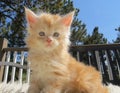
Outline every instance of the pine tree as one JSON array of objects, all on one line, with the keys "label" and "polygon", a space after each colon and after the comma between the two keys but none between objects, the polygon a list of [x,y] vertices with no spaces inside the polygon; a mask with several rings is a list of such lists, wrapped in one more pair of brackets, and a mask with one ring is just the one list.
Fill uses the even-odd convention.
[{"label": "pine tree", "polygon": [[23,40],[25,36],[25,22],[23,5],[26,3],[21,1],[23,0],[16,1],[18,0],[14,1],[15,0],[1,0],[0,3],[0,14],[2,22],[1,20],[0,23],[0,27],[1,25],[0,32],[0,37],[5,38],[7,38],[9,42],[9,44],[12,48],[14,45],[14,48],[17,44],[17,46],[24,45],[25,45],[25,44]]},{"label": "pine tree", "polygon": [[115,28],[115,31],[118,31],[118,35],[115,41],[113,42],[116,43],[120,43],[120,28],[119,26],[116,30]]},{"label": "pine tree", "polygon": [[92,35],[89,35],[89,33],[86,37],[85,39],[84,37],[84,41],[83,44],[106,44],[107,43],[107,39],[103,37],[103,34],[101,33],[99,33],[99,28],[97,27],[95,27],[92,33]]},{"label": "pine tree", "polygon": [[[24,6],[25,6],[37,12],[38,11],[42,11],[49,12],[54,14],[58,13],[62,15],[66,14],[72,11],[76,10],[76,11],[73,23],[71,28],[72,30],[72,34],[71,41],[75,44],[77,43],[75,42],[81,41],[85,34],[86,33],[85,26],[82,22],[78,20],[77,16],[79,11],[78,9],[74,8],[73,3],[73,1],[69,0],[1,0],[0,3],[0,14],[1,18],[0,25],[0,33],[1,37],[4,37],[8,39],[10,44],[10,46],[14,47],[17,46],[21,46],[25,45],[24,38],[26,34],[26,23],[24,11]],[[80,36],[76,35],[79,34]]]},{"label": "pine tree", "polygon": [[73,27],[71,37],[72,45],[79,45],[84,42],[84,39],[87,33],[85,32],[87,31],[86,26],[84,23],[83,25],[81,21],[77,21],[79,20],[77,18],[76,20],[73,24],[73,26],[76,26],[77,24],[78,28],[74,29]]}]

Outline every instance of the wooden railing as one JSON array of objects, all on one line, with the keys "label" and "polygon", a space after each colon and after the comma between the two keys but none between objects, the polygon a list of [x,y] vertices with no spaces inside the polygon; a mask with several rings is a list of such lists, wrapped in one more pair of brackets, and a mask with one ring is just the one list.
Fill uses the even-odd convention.
[{"label": "wooden railing", "polygon": [[6,55],[6,61],[3,62],[5,63],[1,62],[5,67],[4,70],[4,76],[3,81],[6,82],[13,82],[18,81],[19,83],[26,82],[28,83],[30,78],[30,69],[29,62],[27,62],[27,56],[24,54],[27,53],[28,49],[26,48],[4,48],[3,50]]},{"label": "wooden railing", "polygon": [[96,69],[100,71],[103,77],[103,82],[111,82],[115,84],[119,84],[120,86],[120,44],[106,44],[104,45],[86,45],[76,46],[72,46],[70,50],[71,54],[79,61],[84,62],[86,64],[91,65],[95,67],[96,67]]},{"label": "wooden railing", "polygon": [[[83,62],[88,65],[92,65],[93,66],[98,70],[100,71],[103,77],[103,81],[104,83],[108,82],[112,82],[112,83],[120,85],[120,44],[107,44],[103,45],[90,45],[72,46],[70,48],[70,52],[78,61]],[[0,64],[1,68],[0,71],[0,75],[5,83],[6,82],[10,81],[13,82],[15,81],[15,79],[19,81],[19,82],[23,82],[25,80],[28,82],[29,82],[30,76],[30,70],[29,65],[27,61],[27,56],[26,57],[25,53],[27,54],[28,48],[11,48],[3,47],[2,45],[1,49],[0,54],[1,61],[0,59]],[[26,79],[23,79],[23,74],[25,73],[26,77]],[[17,57],[20,56],[20,58],[18,61]],[[23,73],[23,70],[27,71],[25,72]],[[2,43],[4,43],[3,41]],[[16,75],[16,78],[15,77]]]},{"label": "wooden railing", "polygon": [[[29,83],[30,79],[30,69],[29,62],[27,62],[27,55],[25,54],[28,54],[28,48],[13,48],[1,47],[0,56],[1,60],[0,61],[0,71],[1,81],[3,81],[5,83],[10,82],[12,83],[16,81],[20,83],[27,82],[25,83]],[[7,41],[2,40],[3,46],[5,46],[6,42]]]}]

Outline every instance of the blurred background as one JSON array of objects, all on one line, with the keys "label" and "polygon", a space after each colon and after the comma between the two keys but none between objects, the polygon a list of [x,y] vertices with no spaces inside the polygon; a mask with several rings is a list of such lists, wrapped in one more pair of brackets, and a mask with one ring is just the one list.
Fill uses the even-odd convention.
[{"label": "blurred background", "polygon": [[64,15],[74,10],[76,10],[73,23],[71,29],[71,37],[70,39],[72,43],[72,45],[77,45],[96,44],[101,44],[116,43],[120,43],[120,24],[119,26],[120,18],[120,13],[119,11],[120,7],[119,5],[120,1],[118,0],[113,1],[113,0],[110,1],[106,0],[89,0],[91,1],[85,0],[0,0],[0,37],[5,38],[9,41],[9,47],[23,47],[26,45],[24,41],[26,34],[27,36],[26,25],[27,27],[24,10],[24,6],[28,8],[29,8],[35,12],[39,12],[42,11],[51,13],[55,14],[60,13],[58,14]]}]

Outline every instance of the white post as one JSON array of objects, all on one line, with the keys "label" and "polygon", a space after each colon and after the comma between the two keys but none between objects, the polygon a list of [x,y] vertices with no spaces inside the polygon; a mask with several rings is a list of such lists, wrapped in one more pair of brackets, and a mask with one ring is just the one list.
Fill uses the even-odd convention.
[{"label": "white post", "polygon": [[102,68],[100,67],[102,67],[100,59],[99,52],[97,51],[95,51],[95,55],[97,63],[98,69],[102,74]]},{"label": "white post", "polygon": [[28,62],[27,65],[28,66],[27,71],[26,82],[29,83],[30,81],[30,72],[31,74],[30,69],[30,62]]},{"label": "white post", "polygon": [[[9,68],[9,66],[6,66],[5,68],[4,79],[4,83],[7,83],[8,74]],[[5,61],[10,62],[10,51],[8,51],[7,54],[7,60]]]},{"label": "white post", "polygon": [[108,69],[108,73],[110,81],[111,80],[113,80],[113,76],[111,67],[110,63],[107,52],[105,50],[106,59],[108,66],[107,64]]},{"label": "white post", "polygon": [[[21,67],[19,70],[19,83],[22,83],[22,81],[23,69]],[[24,52],[21,52],[21,63],[19,64],[23,65],[24,61]]]},{"label": "white post", "polygon": [[[11,82],[14,83],[15,77],[16,67],[12,67],[12,73],[11,78]],[[15,50],[14,54],[13,63],[16,63],[17,61],[17,52]]]}]

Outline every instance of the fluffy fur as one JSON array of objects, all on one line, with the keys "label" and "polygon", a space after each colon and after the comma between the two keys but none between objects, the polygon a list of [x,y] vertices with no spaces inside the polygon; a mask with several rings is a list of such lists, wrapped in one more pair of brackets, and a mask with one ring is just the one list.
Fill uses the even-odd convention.
[{"label": "fluffy fur", "polygon": [[[0,83],[0,93],[27,93],[29,86],[29,84],[28,83],[20,84],[16,82],[14,83],[7,83],[9,84],[4,83]],[[120,87],[118,86],[114,86],[116,85],[109,84],[107,87],[109,91],[109,93],[120,93]],[[41,93],[40,91],[39,93]]]},{"label": "fluffy fur", "polygon": [[27,93],[27,92],[29,85],[28,83],[22,84],[20,84],[16,82],[14,83],[7,83],[9,84],[4,83],[0,83],[0,93]]},{"label": "fluffy fur", "polygon": [[106,87],[108,87],[109,93],[120,93],[120,87],[119,86],[115,86],[115,85],[110,84]]},{"label": "fluffy fur", "polygon": [[[73,18],[74,12],[72,12],[64,16],[57,15],[53,15],[48,13],[43,13],[39,15],[34,14],[31,10],[27,9],[25,9],[26,13],[26,16],[28,24],[28,32],[29,34],[26,39],[27,44],[30,49],[29,52],[29,59],[31,63],[32,72],[31,79],[30,87],[28,93],[108,93],[108,88],[102,85],[102,79],[100,73],[94,68],[90,66],[87,66],[82,63],[76,61],[68,52],[68,48],[70,44],[69,38],[70,34],[70,28]],[[56,33],[58,34],[56,36],[55,32]]]}]

